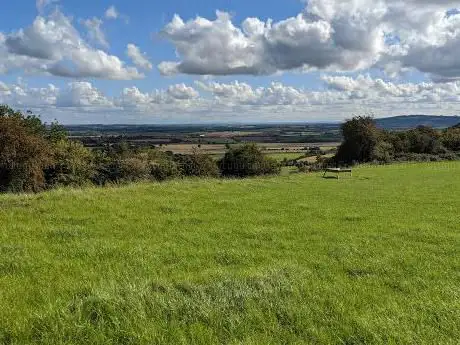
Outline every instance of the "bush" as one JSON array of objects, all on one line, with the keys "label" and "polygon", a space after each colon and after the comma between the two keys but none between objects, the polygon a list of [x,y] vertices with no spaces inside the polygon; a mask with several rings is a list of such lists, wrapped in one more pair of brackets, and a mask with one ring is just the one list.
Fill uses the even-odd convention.
[{"label": "bush", "polygon": [[52,167],[48,168],[45,172],[47,183],[50,186],[62,185],[65,186],[81,186],[91,183],[96,174],[96,170],[94,162],[94,156],[92,152],[81,144],[82,143],[61,139],[54,146],[53,151],[54,163]]},{"label": "bush", "polygon": [[0,191],[23,192],[36,192],[45,188],[45,182],[44,169],[53,164],[53,157],[49,142],[44,137],[46,132],[39,119],[30,115],[25,116],[5,106],[0,106],[0,113]]},{"label": "bush", "polygon": [[180,176],[180,172],[177,165],[174,161],[170,160],[161,160],[150,163],[150,174],[153,179],[159,181],[164,181],[170,179],[175,178]]},{"label": "bush", "polygon": [[116,182],[133,182],[141,180],[145,180],[149,179],[150,175],[150,166],[149,162],[141,157],[131,157],[123,159],[117,161],[119,176],[118,174]]},{"label": "bush", "polygon": [[435,154],[440,153],[442,146],[440,139],[440,134],[436,130],[429,127],[421,126],[415,129],[407,131],[407,135],[409,142],[409,152],[417,153],[422,154]]},{"label": "bush", "polygon": [[444,131],[442,135],[442,139],[441,139],[444,146],[448,149],[452,151],[460,151],[460,126],[456,127],[450,128]]},{"label": "bush", "polygon": [[220,168],[223,176],[242,177],[273,174],[278,174],[280,171],[280,166],[276,160],[266,157],[258,147],[254,144],[245,144],[235,148],[230,148],[227,152],[224,157],[219,163]]},{"label": "bush", "polygon": [[191,155],[176,155],[173,160],[176,162],[181,175],[184,176],[209,177],[218,177],[220,174],[218,166],[216,162],[208,155],[203,154],[195,152]]},{"label": "bush", "polygon": [[392,161],[394,157],[394,148],[392,144],[388,142],[384,141],[379,141],[375,146],[373,150],[372,159],[377,161],[382,162],[388,163]]}]

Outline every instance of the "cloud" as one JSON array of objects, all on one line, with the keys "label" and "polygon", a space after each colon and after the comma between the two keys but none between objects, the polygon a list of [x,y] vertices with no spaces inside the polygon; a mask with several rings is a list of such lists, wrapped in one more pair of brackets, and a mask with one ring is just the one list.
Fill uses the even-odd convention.
[{"label": "cloud", "polygon": [[39,12],[43,12],[44,9],[48,6],[54,3],[56,3],[60,0],[36,0],[36,7]]},{"label": "cloud", "polygon": [[69,83],[67,89],[60,93],[56,101],[56,106],[61,107],[110,107],[114,104],[107,98],[96,88],[89,82],[73,82]]},{"label": "cloud", "polygon": [[[180,62],[163,62],[158,66],[163,74],[174,74],[178,73],[210,75],[248,74],[257,75],[272,74],[279,71],[307,68],[350,70],[365,68],[372,65],[383,48],[383,29],[355,25],[342,35],[338,35],[330,22],[322,19],[309,19],[303,14],[275,23],[271,21],[263,22],[256,18],[249,18],[244,21],[241,28],[234,25],[229,14],[217,11],[217,19],[210,21],[201,17],[185,22],[178,15],[162,30],[162,36],[174,43],[181,60]],[[356,44],[354,39],[361,40],[362,44]]]},{"label": "cloud", "polygon": [[44,73],[56,76],[76,78],[91,77],[95,78],[124,80],[139,79],[145,76],[134,67],[129,67],[116,56],[108,54],[101,50],[92,47],[82,39],[79,33],[72,24],[71,20],[57,11],[47,18],[40,16],[36,18],[31,26],[6,35],[0,35],[0,72],[5,73],[15,70],[21,70],[28,73]]},{"label": "cloud", "polygon": [[188,100],[195,99],[199,97],[199,93],[192,87],[188,86],[183,83],[182,84],[178,84],[169,86],[166,93],[169,99],[176,100]]},{"label": "cloud", "polygon": [[105,17],[108,19],[117,19],[119,16],[119,14],[116,8],[112,5],[107,9],[105,13]]},{"label": "cloud", "polygon": [[88,31],[89,37],[91,41],[95,42],[101,46],[105,48],[109,48],[109,44],[101,27],[103,23],[101,19],[94,17],[91,19],[82,20],[82,24],[85,26]]},{"label": "cloud", "polygon": [[126,53],[131,59],[134,64],[138,67],[144,70],[150,70],[154,67],[153,66],[146,56],[147,55],[143,54],[137,46],[133,44],[128,44],[127,47]]},{"label": "cloud", "polygon": [[151,111],[158,108],[158,106],[163,106],[167,105],[177,109],[190,107],[193,105],[197,106],[197,105],[202,103],[199,93],[193,87],[182,84],[170,85],[166,90],[160,90],[156,89],[149,93],[143,93],[136,87],[131,87],[123,89],[121,95],[114,100],[116,105],[125,109],[135,109],[143,111]]},{"label": "cloud", "polygon": [[165,75],[183,74],[202,75],[268,75],[284,71],[356,71],[376,67],[394,75],[409,68],[430,74],[435,79],[460,78],[460,61],[457,57],[460,52],[460,15],[451,9],[458,7],[458,1],[413,0],[402,2],[398,0],[309,0],[301,14],[276,22],[272,20],[262,21],[257,18],[247,18],[238,27],[227,12],[217,12],[216,18],[212,20],[200,17],[186,21],[177,15],[163,29],[160,35],[173,44],[179,57],[178,61],[163,61],[158,66],[161,73]]},{"label": "cloud", "polygon": [[[183,84],[172,85],[165,89],[156,89],[146,92],[134,86],[125,88],[116,96],[110,98],[90,82],[70,82],[65,88],[59,88],[51,84],[41,87],[30,87],[20,80],[15,84],[0,83],[0,103],[5,103],[17,108],[37,110],[49,121],[56,117],[66,123],[91,122],[153,122],[156,118],[167,119],[187,119],[186,121],[265,121],[314,120],[318,121],[343,119],[363,110],[371,110],[378,116],[427,113],[432,114],[457,114],[460,110],[460,81],[437,83],[430,82],[414,83],[396,83],[367,75],[352,77],[344,75],[324,75],[322,78],[325,88],[321,90],[308,90],[275,82],[263,87],[255,87],[247,83],[236,81],[228,83],[206,82],[195,82],[200,91],[189,85]],[[106,115],[114,116],[107,120]]]},{"label": "cloud", "polygon": [[48,84],[46,87],[36,88],[31,88],[24,84],[19,83],[11,85],[7,85],[0,81],[0,103],[4,103],[19,107],[48,107],[53,106],[56,102],[56,98],[59,93],[59,89],[52,84]]},{"label": "cloud", "polygon": [[344,76],[323,76],[323,80],[330,89],[342,92],[349,99],[362,99],[381,103],[390,102],[408,103],[431,102],[460,102],[460,82],[435,83],[431,82],[413,83],[395,83],[378,78],[374,79],[367,75],[360,75],[355,78]]},{"label": "cloud", "polygon": [[309,106],[314,103],[322,103],[321,99],[330,99],[326,103],[331,103],[342,97],[339,93],[335,93],[336,97],[332,97],[334,93],[328,92],[315,92],[289,86],[283,84],[278,82],[273,82],[268,86],[255,88],[248,84],[243,82],[234,81],[233,83],[217,83],[215,82],[205,83],[198,81],[195,83],[203,90],[209,92],[214,96],[214,100],[216,104],[228,106],[249,106],[262,108],[267,107],[282,107]]}]

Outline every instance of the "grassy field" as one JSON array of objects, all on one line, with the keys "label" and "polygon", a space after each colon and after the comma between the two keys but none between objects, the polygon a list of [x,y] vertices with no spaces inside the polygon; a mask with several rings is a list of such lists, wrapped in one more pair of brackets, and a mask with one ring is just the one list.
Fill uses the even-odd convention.
[{"label": "grassy field", "polygon": [[434,163],[358,168],[353,178],[323,179],[317,174],[243,180],[191,180],[103,189],[59,190],[31,196],[0,195],[0,344],[292,344],[458,344],[460,332],[460,163]]},{"label": "grassy field", "polygon": [[286,153],[272,153],[266,154],[267,156],[280,162],[284,160],[284,159],[291,160],[295,160],[304,156],[306,154],[301,152],[293,153],[288,153],[290,152]]}]

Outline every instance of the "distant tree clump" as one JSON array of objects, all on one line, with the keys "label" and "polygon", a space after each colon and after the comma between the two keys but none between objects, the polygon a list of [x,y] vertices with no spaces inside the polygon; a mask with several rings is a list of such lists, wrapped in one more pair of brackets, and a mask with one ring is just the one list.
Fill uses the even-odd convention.
[{"label": "distant tree clump", "polygon": [[458,159],[458,153],[460,150],[460,128],[453,127],[445,130],[438,130],[425,126],[420,126],[416,128],[404,131],[387,131],[376,127],[374,119],[368,116],[358,116],[345,122],[342,126],[343,142],[334,158],[336,164],[344,164],[374,162],[381,162],[388,163],[394,161],[429,161]]},{"label": "distant tree clump", "polygon": [[261,149],[255,144],[245,144],[240,146],[230,148],[226,153],[223,159],[219,163],[220,169],[223,176],[236,177],[245,177],[261,175],[276,174],[280,173],[280,166],[277,161],[264,155]]}]

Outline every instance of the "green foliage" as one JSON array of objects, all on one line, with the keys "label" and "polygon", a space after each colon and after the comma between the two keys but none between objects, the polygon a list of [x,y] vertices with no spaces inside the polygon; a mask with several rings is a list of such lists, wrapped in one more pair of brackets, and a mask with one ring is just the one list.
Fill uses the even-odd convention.
[{"label": "green foliage", "polygon": [[116,168],[119,174],[115,180],[118,182],[133,182],[143,180],[147,180],[150,175],[150,166],[148,161],[143,157],[137,156],[121,159],[116,161]]},{"label": "green foliage", "polygon": [[319,178],[320,174],[281,176],[240,180],[178,180],[159,184],[141,183],[121,187],[53,190],[37,195],[0,195],[0,343],[19,345],[204,344],[458,344],[460,317],[460,277],[459,186],[460,162],[364,166],[354,169],[354,177],[333,181]]},{"label": "green foliage", "polygon": [[422,126],[415,129],[407,131],[407,136],[410,144],[409,148],[409,152],[424,154],[435,154],[440,152],[441,148],[440,136],[439,132],[432,128]]},{"label": "green foliage", "polygon": [[223,159],[219,163],[220,168],[223,176],[238,177],[243,177],[274,174],[279,174],[280,170],[280,165],[276,160],[265,156],[260,148],[255,144],[245,144],[240,146],[230,148],[226,153]]},{"label": "green foliage", "polygon": [[19,192],[35,192],[43,189],[45,185],[44,169],[51,165],[53,161],[52,151],[49,144],[44,138],[41,123],[39,119],[30,115],[25,116],[5,106],[0,106],[0,191]]},{"label": "green foliage", "polygon": [[176,162],[171,159],[161,159],[155,161],[151,163],[150,168],[150,173],[153,179],[159,181],[163,181],[179,177],[181,176],[181,173]]},{"label": "green foliage", "polygon": [[372,160],[375,160],[388,163],[392,161],[394,157],[395,151],[394,153],[394,148],[392,143],[385,141],[378,141],[374,147],[373,150],[372,156]]},{"label": "green foliage", "polygon": [[19,111],[15,110],[10,107],[6,105],[0,105],[0,119],[15,119],[22,123],[23,126],[27,128],[29,133],[40,136],[45,136],[47,131],[46,128],[46,124],[42,123],[41,119],[30,111],[27,111],[25,114]]},{"label": "green foliage", "polygon": [[[54,159],[54,165],[46,170],[46,179],[49,186],[80,186],[90,184],[96,173],[93,153],[87,148],[78,142],[62,139],[54,143],[53,147]],[[53,136],[55,141],[59,136]]]},{"label": "green foliage", "polygon": [[442,144],[448,149],[452,151],[455,151],[460,152],[460,124],[456,127],[450,128],[444,131],[442,135]]},{"label": "green foliage", "polygon": [[218,177],[220,174],[218,166],[215,160],[211,156],[203,154],[195,151],[192,155],[175,155],[174,159],[182,176],[207,177]]},{"label": "green foliage", "polygon": [[337,163],[345,163],[379,161],[377,162],[408,161],[413,160],[417,161],[426,160],[451,160],[458,156],[454,153],[460,151],[460,130],[456,128],[451,128],[441,131],[428,127],[421,126],[417,128],[405,131],[391,132],[386,131],[376,128],[373,118],[367,117],[356,117],[351,120],[346,122],[342,127],[344,141],[340,147],[335,158]]},{"label": "green foliage", "polygon": [[48,140],[54,143],[57,143],[68,139],[68,135],[67,131],[64,126],[55,121],[53,122],[52,122],[48,130]]},{"label": "green foliage", "polygon": [[369,116],[357,116],[350,120],[345,122],[341,127],[343,138],[343,143],[339,148],[336,157],[337,161],[341,163],[345,163],[349,164],[355,162],[368,162],[372,160],[375,148],[382,134],[382,133],[376,126],[374,119]]}]

